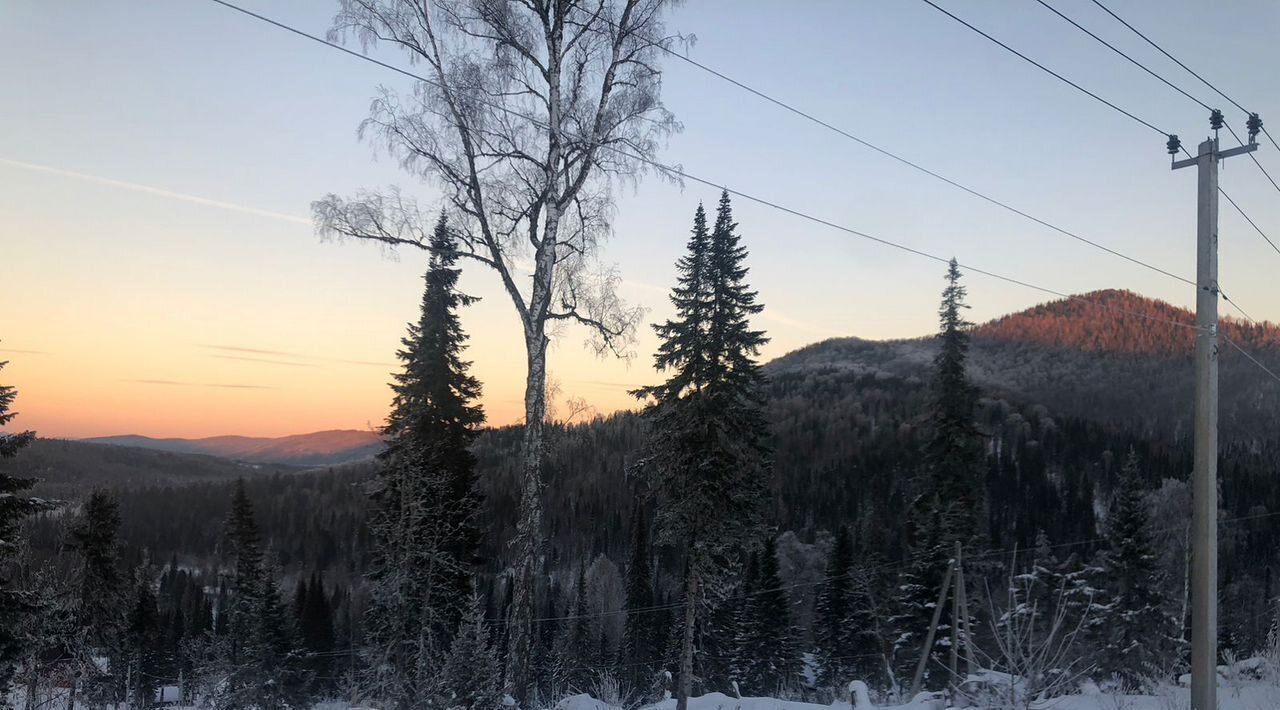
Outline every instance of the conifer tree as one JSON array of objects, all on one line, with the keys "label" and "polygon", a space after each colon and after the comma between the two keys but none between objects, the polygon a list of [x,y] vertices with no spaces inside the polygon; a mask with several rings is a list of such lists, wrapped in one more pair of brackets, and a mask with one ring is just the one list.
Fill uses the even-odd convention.
[{"label": "conifer tree", "polygon": [[[709,660],[703,662],[701,676],[713,682],[712,687],[717,687],[720,674],[728,681],[737,682],[739,690],[758,689],[753,682],[752,674],[756,672],[756,620],[752,601],[761,589],[760,578],[761,557],[759,549],[750,549],[744,554],[745,559],[739,585],[729,598],[719,603],[710,615],[705,636],[710,637],[701,640],[700,647],[708,649]],[[715,660],[716,656],[724,654],[727,648],[729,660],[727,667],[722,669]]]},{"label": "conifer tree", "polygon": [[300,576],[299,580],[295,588],[293,603],[293,608],[295,617],[299,622],[301,630],[303,616],[308,603],[308,578]]},{"label": "conifer tree", "polygon": [[641,507],[636,505],[631,516],[632,535],[629,561],[626,570],[626,614],[624,624],[622,666],[633,687],[642,687],[652,680],[653,670],[658,667],[661,653],[663,631],[657,624],[653,577],[648,529]]},{"label": "conifer tree", "polygon": [[940,310],[940,348],[934,360],[934,390],[930,421],[930,434],[924,450],[928,487],[921,502],[929,510],[937,510],[942,528],[939,541],[945,546],[957,542],[970,545],[980,534],[980,521],[985,519],[982,474],[983,455],[982,440],[975,423],[977,391],[966,372],[971,323],[964,319],[966,289],[960,282],[958,263],[953,258],[949,265]]},{"label": "conifer tree", "polygon": [[332,609],[325,590],[324,579],[320,572],[316,571],[312,574],[310,583],[305,586],[300,582],[300,589],[306,589],[303,599],[303,606],[298,621],[303,648],[307,653],[308,661],[307,666],[313,676],[317,680],[316,689],[323,695],[331,692],[336,688],[332,681],[332,655],[336,644]]},{"label": "conifer tree", "polygon": [[756,358],[767,337],[750,327],[749,319],[763,308],[747,284],[746,250],[737,234],[728,194],[723,193],[714,226],[708,236],[704,211],[698,207],[687,253],[677,264],[678,281],[670,296],[677,313],[673,319],[654,327],[661,341],[655,360],[657,369],[668,374],[665,383],[636,391],[649,400],[644,415],[650,427],[648,442],[635,467],[657,502],[656,515],[663,542],[675,546],[685,559],[684,601],[677,706],[685,710],[693,678],[694,639],[700,609],[707,599],[715,599],[730,582],[731,559],[739,546],[760,536],[768,483],[769,456],[762,390],[763,376]]},{"label": "conifer tree", "polygon": [[374,692],[401,709],[432,693],[439,679],[437,672],[472,593],[470,583],[479,543],[479,530],[475,517],[480,501],[475,485],[475,459],[469,448],[485,415],[475,401],[480,393],[480,383],[468,372],[470,363],[461,357],[467,341],[457,311],[475,300],[457,291],[456,242],[442,216],[430,240],[430,257],[419,321],[410,325],[398,355],[403,369],[394,376],[392,411],[383,432],[388,448],[381,462],[371,524],[375,537],[375,566],[370,576],[372,594],[366,621],[370,662],[381,669]]},{"label": "conifer tree", "polygon": [[[895,656],[903,664],[898,670],[907,678],[918,662],[949,560],[953,557],[956,543],[970,547],[981,539],[980,522],[984,520],[983,443],[975,423],[977,391],[966,373],[970,323],[963,318],[966,292],[956,260],[950,260],[940,308],[939,350],[934,359],[934,376],[928,438],[923,449],[924,467],[917,480],[917,490],[909,513],[910,563],[903,571],[899,584],[898,608],[890,622],[895,632]],[[949,605],[942,613],[925,676],[932,681],[940,681],[940,669],[946,668],[946,654],[952,620]]]},{"label": "conifer tree", "polygon": [[596,660],[598,644],[592,634],[592,626],[590,618],[586,564],[584,559],[579,565],[572,588],[572,593],[566,606],[554,649],[557,680],[567,684],[569,690],[576,692],[586,692]]},{"label": "conifer tree", "polygon": [[227,528],[234,565],[228,625],[227,665],[229,673],[218,700],[219,707],[257,707],[263,710],[288,707],[301,701],[308,679],[293,637],[293,626],[274,579],[265,564],[253,508],[245,490],[243,479],[238,479],[233,495],[232,508]]},{"label": "conifer tree", "polygon": [[160,625],[156,596],[147,565],[144,561],[135,571],[132,593],[126,629],[126,661],[128,669],[126,676],[130,680],[128,691],[131,708],[149,708],[154,697],[162,659],[158,653]]},{"label": "conifer tree", "polygon": [[232,506],[227,525],[227,536],[233,562],[232,583],[229,592],[228,623],[230,663],[234,666],[246,662],[246,650],[252,643],[265,590],[263,563],[260,538],[251,503],[248,498],[243,478],[237,480],[233,493]]},{"label": "conifer tree", "polygon": [[850,656],[858,654],[851,637],[855,630],[850,623],[852,612],[853,582],[853,550],[852,537],[848,528],[842,528],[837,534],[816,608],[814,636],[816,643],[819,668],[818,680],[820,685],[826,687],[835,687],[849,682]]},{"label": "conifer tree", "polygon": [[111,659],[111,672],[116,683],[123,681],[124,670],[121,666],[121,631],[125,620],[121,610],[125,605],[124,580],[119,570],[118,531],[121,522],[116,499],[105,489],[95,489],[68,528],[68,547],[80,558],[77,581],[77,596],[73,613],[80,642],[74,650],[80,677],[84,679],[85,690],[91,701],[106,702],[115,700],[112,679],[102,674],[93,658],[100,657]]},{"label": "conifer tree", "polygon": [[1105,670],[1133,683],[1168,670],[1169,659],[1176,658],[1179,642],[1179,624],[1165,596],[1165,578],[1156,553],[1147,500],[1142,484],[1140,466],[1136,453],[1131,450],[1121,472],[1118,486],[1113,495],[1110,513],[1106,528],[1108,545],[1105,554],[1108,601],[1102,626],[1105,632]]},{"label": "conifer tree", "polygon": [[769,536],[759,556],[754,588],[746,599],[741,660],[740,688],[745,693],[757,696],[770,696],[788,688],[797,682],[801,663],[795,644],[795,630],[792,625],[788,592],[782,585],[775,541]]},{"label": "conifer tree", "polygon": [[[19,547],[17,538],[22,519],[55,508],[54,502],[29,496],[25,494],[37,481],[16,477],[0,472],[0,697],[4,697],[12,682],[15,664],[25,653],[24,639],[20,633],[36,610],[34,596],[19,589],[10,576]],[[11,458],[35,438],[34,432],[0,432],[0,458]],[[0,428],[7,425],[17,415],[10,409],[18,393],[13,386],[0,385]],[[0,369],[7,365],[7,361],[0,361]]]},{"label": "conifer tree", "polygon": [[478,596],[474,596],[465,615],[461,621],[443,671],[444,706],[462,710],[491,710],[498,707],[501,696],[501,670],[484,621],[483,604]]}]

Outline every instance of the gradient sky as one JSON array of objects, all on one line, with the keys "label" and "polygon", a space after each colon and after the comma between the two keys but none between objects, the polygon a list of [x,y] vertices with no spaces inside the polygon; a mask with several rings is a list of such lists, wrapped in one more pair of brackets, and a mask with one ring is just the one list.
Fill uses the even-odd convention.
[{"label": "gradient sky", "polygon": [[[204,0],[8,0],[0,7],[0,354],[11,361],[0,380],[20,388],[16,425],[60,438],[139,432],[153,436],[268,435],[378,426],[386,415],[393,353],[420,300],[423,254],[404,252],[395,260],[369,244],[320,242],[309,221],[309,203],[322,195],[397,184],[429,203],[436,196],[354,135],[378,83],[405,89],[403,77],[259,23]],[[689,0],[670,17],[670,27],[698,37],[690,55],[869,140],[1086,236],[1186,276],[1194,272],[1195,175],[1169,171],[1162,138],[1019,61],[916,0],[765,2]],[[1188,306],[1192,289],[1034,225],[853,144],[679,62],[668,60],[663,99],[685,125],[661,155],[690,172],[851,227],[1068,293],[1122,286]],[[735,205],[771,337],[766,358],[839,334],[882,339],[923,334],[933,330],[942,266],[740,200]],[[1280,128],[1280,4],[1263,0],[1214,3],[1112,0],[1113,8],[1237,99]],[[1195,146],[1208,131],[1205,112],[1028,0],[946,1],[951,10]],[[715,202],[715,190],[649,179],[622,192],[606,259],[620,266],[626,297],[651,308],[648,321],[665,317],[667,289],[697,201]],[[519,418],[524,358],[516,317],[492,274],[470,265],[462,287],[484,299],[464,315],[491,423],[504,424]],[[626,405],[625,387],[652,380],[653,339],[646,327],[631,362],[595,359],[573,328],[559,338],[549,365],[565,396],[583,397],[602,412]],[[1257,318],[1280,320],[1274,280],[1280,259],[1225,203],[1222,207],[1222,286]],[[1059,0],[1053,4],[1210,103],[1228,106],[1084,0]],[[1253,165],[1240,157],[1227,162],[1221,183],[1266,231],[1280,237],[1280,198]],[[1047,299],[1040,293],[975,275],[968,278],[974,320],[981,320]],[[244,0],[245,6],[315,33],[324,33],[336,5],[322,0]],[[1257,155],[1278,176],[1280,158],[1265,146]],[[1242,132],[1243,116],[1232,110],[1227,117]]]}]

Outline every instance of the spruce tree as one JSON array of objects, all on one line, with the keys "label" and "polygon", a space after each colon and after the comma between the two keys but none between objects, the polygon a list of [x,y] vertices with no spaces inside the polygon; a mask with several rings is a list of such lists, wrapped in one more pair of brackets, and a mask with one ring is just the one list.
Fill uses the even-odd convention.
[{"label": "spruce tree", "polygon": [[332,657],[336,642],[332,608],[325,590],[324,580],[320,572],[316,571],[312,575],[310,583],[305,585],[300,581],[300,589],[306,590],[298,622],[303,648],[307,653],[307,667],[316,680],[315,688],[321,696],[326,696],[334,691],[336,687],[332,680]]},{"label": "spruce tree", "polygon": [[966,289],[960,282],[960,273],[957,262],[953,258],[949,264],[940,311],[940,348],[934,360],[934,388],[928,439],[923,452],[927,469],[927,487],[920,502],[930,511],[940,512],[941,542],[945,546],[958,542],[971,545],[980,535],[980,521],[984,520],[983,458],[982,439],[975,424],[977,391],[966,372],[971,323],[964,319]]},{"label": "spruce tree", "polygon": [[245,654],[255,635],[260,607],[265,591],[265,583],[260,538],[251,503],[248,498],[243,477],[237,480],[233,493],[232,506],[226,532],[233,564],[231,587],[229,591],[228,623],[230,663],[234,666],[246,662]]},{"label": "spruce tree", "polygon": [[293,637],[293,624],[276,584],[265,563],[252,505],[247,496],[243,479],[239,479],[233,492],[232,508],[227,527],[227,536],[234,561],[228,625],[227,666],[229,675],[220,689],[219,707],[257,707],[263,710],[288,707],[300,703],[307,681],[307,675]]},{"label": "spruce tree", "polygon": [[484,621],[483,604],[477,595],[472,600],[466,613],[460,622],[446,663],[443,669],[444,706],[461,710],[492,710],[499,707],[501,696],[501,670]]},{"label": "spruce tree", "polygon": [[308,602],[308,578],[300,576],[299,580],[295,588],[293,603],[293,607],[295,618],[299,621],[300,629],[306,629],[302,625],[302,621]]},{"label": "spruce tree", "polygon": [[[54,502],[29,496],[25,493],[35,484],[36,480],[14,477],[0,471],[0,698],[4,698],[12,681],[16,662],[26,653],[25,640],[18,630],[26,627],[37,610],[35,595],[18,588],[10,574],[20,547],[17,541],[22,519],[55,508]],[[35,438],[34,432],[0,432],[0,458],[11,458]],[[13,386],[0,385],[0,427],[7,426],[17,414],[10,409],[18,393]],[[7,361],[0,361],[0,369],[7,365]]]},{"label": "spruce tree", "polygon": [[637,505],[633,508],[631,546],[625,581],[626,613],[624,624],[622,666],[633,687],[644,687],[651,681],[654,670],[659,666],[659,658],[662,653],[662,639],[663,631],[656,623],[654,584],[651,560],[652,551],[650,546],[647,523],[641,507]]},{"label": "spruce tree", "polygon": [[741,660],[742,666],[739,683],[741,691],[756,696],[776,695],[797,683],[801,664],[795,643],[796,632],[792,625],[788,592],[782,585],[775,541],[770,535],[759,557],[754,586],[746,600]]},{"label": "spruce tree", "polygon": [[480,393],[480,383],[468,372],[470,364],[461,357],[467,341],[457,311],[475,300],[457,291],[456,244],[442,216],[430,240],[430,257],[419,321],[410,325],[398,356],[403,367],[394,377],[392,411],[383,432],[388,448],[381,461],[371,523],[375,538],[375,566],[370,574],[371,598],[366,621],[369,662],[381,670],[373,691],[398,708],[409,707],[431,693],[438,681],[437,672],[468,603],[479,541],[476,515],[481,500],[475,486],[475,459],[469,448],[485,415],[475,401]]},{"label": "spruce tree", "polygon": [[1170,669],[1169,659],[1176,658],[1179,644],[1179,624],[1165,596],[1165,578],[1156,550],[1150,523],[1147,498],[1142,483],[1140,466],[1136,453],[1131,450],[1121,472],[1118,486],[1113,495],[1107,527],[1107,548],[1104,555],[1108,596],[1103,627],[1105,634],[1105,670],[1132,684]]},{"label": "spruce tree", "polygon": [[158,683],[162,660],[159,652],[160,624],[156,596],[146,562],[135,570],[131,601],[129,608],[126,630],[126,659],[128,671],[125,675],[130,681],[128,692],[131,708],[147,708],[151,706]]},{"label": "spruce tree", "polygon": [[636,391],[648,401],[643,415],[650,426],[647,443],[635,467],[657,502],[656,516],[663,543],[675,546],[685,559],[680,679],[677,690],[678,710],[685,710],[693,678],[694,639],[699,609],[707,599],[715,600],[732,579],[728,562],[743,543],[760,537],[769,475],[768,429],[763,410],[763,376],[756,358],[767,337],[750,326],[750,318],[764,308],[747,284],[746,251],[735,228],[728,193],[721,196],[714,227],[708,236],[704,210],[697,209],[687,254],[677,263],[678,281],[670,296],[677,315],[654,328],[661,341],[655,360],[656,369],[668,374],[665,383]]},{"label": "spruce tree", "polygon": [[848,528],[841,528],[836,537],[815,611],[814,632],[819,667],[818,680],[821,687],[836,687],[849,682],[850,656],[857,653],[851,640],[853,629],[849,623],[852,611],[853,583],[853,550],[852,537]]},{"label": "spruce tree", "polygon": [[111,659],[111,674],[120,683],[125,674],[121,664],[121,632],[124,621],[122,610],[125,599],[124,580],[119,568],[120,563],[117,537],[121,522],[116,499],[105,489],[95,489],[90,495],[68,528],[68,548],[79,557],[76,583],[78,587],[74,611],[75,622],[81,642],[76,650],[76,664],[84,681],[84,689],[90,701],[115,701],[112,678],[102,674],[94,659],[100,657]]},{"label": "spruce tree", "polygon": [[[935,355],[928,437],[923,448],[923,468],[916,480],[916,493],[909,512],[909,564],[902,573],[899,583],[898,607],[890,623],[895,632],[895,656],[902,665],[897,669],[901,677],[910,677],[919,659],[949,560],[954,556],[956,543],[972,548],[981,538],[980,522],[986,519],[984,512],[983,442],[975,424],[977,393],[966,372],[971,324],[963,316],[966,292],[956,260],[950,260],[939,313],[939,352]],[[934,685],[948,681],[940,669],[946,668],[947,645],[952,621],[949,605],[941,615],[925,677]]]}]

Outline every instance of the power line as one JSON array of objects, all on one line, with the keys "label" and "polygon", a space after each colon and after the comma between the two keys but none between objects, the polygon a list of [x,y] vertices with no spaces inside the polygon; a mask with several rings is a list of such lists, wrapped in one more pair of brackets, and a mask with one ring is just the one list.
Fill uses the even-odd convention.
[{"label": "power line", "polygon": [[[1175,57],[1161,46],[1098,0],[1092,0],[1095,4],[1109,15],[1164,55],[1244,113],[1250,114],[1251,112],[1216,86]],[[1270,139],[1275,147],[1280,151],[1280,147],[1264,128],[1264,133]]]},{"label": "power line", "polygon": [[[1257,159],[1253,152],[1248,154],[1253,162],[1277,191],[1280,191],[1280,185],[1276,181],[1267,171]],[[1240,145],[1244,145],[1244,143],[1229,124],[1225,124],[1231,134]]]},{"label": "power line", "polygon": [[1052,6],[1045,0],[1035,0],[1040,4],[1062,19],[1066,21],[1127,60],[1131,63],[1205,109],[1212,112],[1213,108],[1144,65],[1113,45],[1078,23]]},{"label": "power line", "polygon": [[1166,137],[1170,134],[1154,125],[1060,74],[996,38],[938,5],[931,0],[921,0],[945,15],[1035,67],[1103,104],[1137,122]]},{"label": "power line", "polygon": [[1071,238],[1153,271],[1193,286],[1196,282],[1109,247],[1042,219],[945,176],[849,132],[802,109],[798,108],[707,65],[678,52],[663,44],[654,42],[653,46],[671,56],[826,129],[900,163],[994,205]]},{"label": "power line", "polygon": [[[950,259],[823,219],[810,214],[697,176],[678,168],[609,144],[604,144],[599,147],[648,165],[659,171],[698,183],[809,221],[868,240],[941,263],[950,264]],[[1174,326],[1198,330],[1198,326],[1096,302],[1082,297],[1066,293],[969,265],[957,262],[957,266],[966,270],[1030,289],[1100,308]],[[218,4],[292,33],[430,85],[441,88],[437,82],[420,75],[370,57],[223,0],[211,0]],[[480,98],[479,103],[546,129],[548,125],[540,119]],[[922,0],[982,34],[985,34],[934,4],[931,0]],[[588,142],[581,136],[564,132],[580,141]],[[1034,61],[1010,49],[1033,63]]]},{"label": "power line", "polygon": [[1261,325],[1253,318],[1241,307],[1228,297],[1226,293],[1219,287],[1218,292],[1227,303],[1228,303],[1243,315],[1245,319],[1254,325]]},{"label": "power line", "polygon": [[1275,251],[1280,255],[1280,248],[1254,221],[1226,192],[1219,187],[1219,192],[1253,228],[1271,247]]},{"label": "power line", "polygon": [[[1093,32],[1086,28],[1051,5],[1045,0],[1035,0],[1041,5],[1062,19],[1069,23],[1095,40],[1099,43],[1111,50],[1150,75],[1176,91],[1185,97],[1203,108],[1212,112],[1217,111],[1203,101],[1192,95],[1163,76],[1157,73]],[[1253,153],[1248,153],[1249,157],[1255,165],[1277,191],[1280,192],[1280,187]],[[1240,138],[1231,125],[1227,122],[1226,126],[1228,130],[1238,143],[1243,147],[1244,141]],[[1257,229],[1256,225],[1240,207],[1232,201],[1233,206]],[[1275,249],[1276,245],[1259,229],[1258,231],[1268,243]],[[1139,32],[1138,34],[1163,52],[1164,50],[1160,48]],[[1138,31],[1127,23],[1123,23],[1128,27],[1135,32]],[[1184,69],[1191,70],[1178,62]],[[1220,193],[1226,196],[1225,192],[1219,189]],[[1107,9],[1099,3],[1097,4],[1105,10]],[[1166,56],[1173,57],[1166,52]],[[1217,91],[1216,87],[1210,87]],[[1280,254],[1280,248],[1276,250]],[[1197,78],[1203,79],[1196,74]],[[1246,114],[1250,112],[1245,111]]]},{"label": "power line", "polygon": [[[810,214],[724,185],[692,174],[680,168],[662,163],[642,155],[635,154],[611,144],[602,144],[598,146],[624,157],[641,162],[661,172],[704,185],[756,203],[836,230],[944,264],[950,264],[950,259],[823,219]],[[386,63],[246,9],[225,0],[210,0],[218,4],[292,33],[430,85],[441,88],[438,82],[415,73]],[[969,271],[1064,299],[1071,300],[1157,322],[1193,329],[1198,327],[1194,325],[1100,303],[970,265],[957,262],[957,266]],[[477,102],[542,128],[549,127],[542,120],[484,99],[477,99]],[[584,142],[591,142],[578,135],[562,130],[565,135]]]},{"label": "power line", "polygon": [[[1150,45],[1243,112],[1250,115],[1253,113],[1170,53],[1131,24],[1119,16],[1099,0],[1092,0],[1097,6]],[[1250,158],[1276,189],[1280,192],[1280,185],[1269,174],[1254,155],[1250,153]],[[1277,150],[1280,150],[1280,145],[1263,125],[1262,132]],[[1233,129],[1228,125],[1229,129],[1238,142],[1243,143]],[[1276,245],[1267,238],[1274,249]]]},{"label": "power line", "polygon": [[1223,340],[1233,347],[1272,378],[1280,383],[1280,376],[1268,368],[1247,351],[1224,334],[1222,336]]}]

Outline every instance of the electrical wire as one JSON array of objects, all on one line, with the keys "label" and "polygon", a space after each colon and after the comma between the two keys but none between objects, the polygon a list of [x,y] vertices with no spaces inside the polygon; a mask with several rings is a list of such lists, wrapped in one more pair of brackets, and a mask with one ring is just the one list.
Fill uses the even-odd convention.
[{"label": "electrical wire", "polygon": [[1074,26],[1128,61],[1208,111],[1213,111],[1212,107],[1171,82],[1167,79],[1136,60],[1124,52],[1064,14],[1044,0],[1035,0],[1040,4],[1062,19]]},{"label": "electrical wire", "polygon": [[1035,67],[1142,125],[1166,137],[1170,134],[1151,123],[1126,110],[1035,60],[938,5],[932,0],[921,0],[938,11]]},{"label": "electrical wire", "polygon": [[1186,284],[1194,286],[1194,281],[1089,239],[990,196],[890,151],[797,107],[796,107],[707,65],[678,52],[662,43],[652,41],[650,45],[681,61],[686,63],[815,124],[891,159],[987,202],[1066,236]]},{"label": "electrical wire", "polygon": [[[1094,4],[1157,50],[1233,105],[1241,111],[1247,114],[1252,113],[1202,76],[1183,63],[1146,35],[1131,24],[1122,18],[1099,0],[1092,0]],[[1280,145],[1269,135],[1264,126],[1263,132],[1272,142],[1273,146],[1280,150]]]},{"label": "electrical wire", "polygon": [[[660,172],[704,185],[761,205],[855,236],[948,265],[951,259],[934,254],[823,219],[807,213],[695,175],[675,166],[662,163],[611,144],[602,144],[598,147],[647,165]],[[210,0],[213,2],[297,35],[383,67],[440,89],[438,82],[415,73],[389,64],[277,21],[224,0]],[[1157,322],[1194,329],[1198,326],[1095,302],[1085,298],[1069,294],[970,265],[957,262],[958,266],[968,271],[1065,299],[1071,300]],[[478,103],[528,122],[540,128],[548,128],[547,124],[540,119],[483,99],[477,99]],[[591,141],[567,131],[562,131],[565,135],[587,143]]]},{"label": "electrical wire", "polygon": [[[603,144],[599,147],[645,164],[659,171],[711,187],[764,206],[849,234],[941,263],[948,264],[953,260],[820,218],[802,211],[716,183],[689,173],[680,168],[662,163],[642,155],[635,154],[610,144]],[[1199,326],[1100,303],[970,265],[957,262],[957,266],[965,270],[1052,295],[1092,306],[1178,327],[1200,330]],[[294,34],[439,88],[438,83],[420,75],[370,57],[241,7],[225,0],[210,0],[216,3]],[[928,0],[923,1],[1012,52],[1105,103],[1109,103],[1003,44]],[[548,128],[547,124],[539,119],[491,102],[480,99],[480,103],[542,128]],[[1251,360],[1269,374],[1275,375],[1250,355]],[[568,136],[587,142],[583,137],[564,132]],[[1228,197],[1233,206],[1244,214],[1237,204]],[[1126,115],[1136,118],[1127,112],[1112,106]],[[1152,125],[1136,119],[1162,133]]]},{"label": "electrical wire", "polygon": [[1220,186],[1219,192],[1231,205],[1250,225],[1266,242],[1275,251],[1280,255],[1280,248],[1256,223]]},{"label": "electrical wire", "polygon": [[1267,367],[1234,341],[1225,335],[1222,335],[1223,340],[1233,347],[1273,379],[1280,383],[1280,376]]}]

